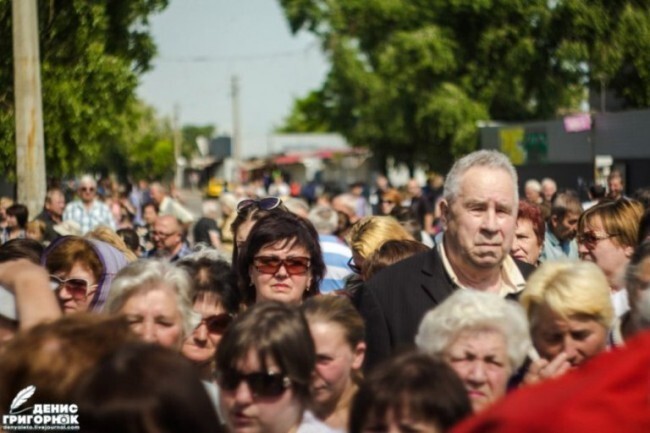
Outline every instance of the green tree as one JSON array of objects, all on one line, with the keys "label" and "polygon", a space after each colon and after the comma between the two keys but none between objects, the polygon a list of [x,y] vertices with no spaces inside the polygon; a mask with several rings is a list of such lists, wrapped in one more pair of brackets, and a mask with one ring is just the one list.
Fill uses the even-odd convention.
[{"label": "green tree", "polygon": [[[38,4],[46,163],[49,177],[70,176],[86,170],[112,171],[120,168],[110,163],[119,161],[135,130],[139,104],[135,98],[138,76],[150,68],[150,63],[156,51],[149,33],[148,16],[165,8],[168,0],[106,0],[89,2],[84,0],[57,1],[39,0]],[[15,167],[13,68],[11,14],[11,0],[0,0],[0,173],[12,177]]]},{"label": "green tree", "polygon": [[477,144],[477,121],[491,119],[514,121],[549,118],[578,109],[587,87],[598,88],[604,76],[609,88],[615,88],[629,106],[647,106],[650,86],[650,37],[643,38],[650,30],[650,3],[632,0],[617,2],[601,0],[528,0],[284,0],[280,1],[292,31],[310,31],[319,38],[332,66],[322,87],[295,102],[292,112],[280,129],[287,131],[321,125],[344,134],[351,143],[370,147],[381,160],[391,156],[402,162],[423,161],[438,170],[445,170],[454,158],[475,148]]},{"label": "green tree", "polygon": [[185,125],[181,128],[182,142],[181,153],[186,159],[190,160],[193,155],[198,153],[196,139],[200,136],[204,137],[209,140],[214,136],[216,129],[214,125]]}]

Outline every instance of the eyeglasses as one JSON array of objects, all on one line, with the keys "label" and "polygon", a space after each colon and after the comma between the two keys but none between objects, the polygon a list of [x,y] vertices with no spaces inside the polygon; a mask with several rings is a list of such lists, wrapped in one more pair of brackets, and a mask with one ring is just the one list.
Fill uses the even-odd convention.
[{"label": "eyeglasses", "polygon": [[350,269],[355,273],[357,274],[361,274],[361,267],[360,267],[354,262],[354,258],[352,257],[348,260],[347,264]]},{"label": "eyeglasses", "polygon": [[50,275],[50,285],[52,290],[59,290],[62,286],[69,292],[73,299],[78,300],[83,300],[87,298],[88,289],[97,286],[97,284],[90,284],[86,279],[76,278],[62,279],[54,275]]},{"label": "eyeglasses", "polygon": [[243,374],[234,369],[230,369],[216,373],[217,382],[223,391],[236,391],[242,380],[247,383],[253,396],[258,397],[277,397],[283,394],[286,389],[291,386],[291,379],[282,373],[260,372],[251,373],[247,374]]},{"label": "eyeglasses", "polygon": [[276,208],[282,204],[282,200],[277,197],[267,197],[259,199],[245,199],[239,202],[236,209],[238,214],[251,206],[256,205],[259,209],[266,210],[271,210]]},{"label": "eyeglasses", "polygon": [[176,232],[166,233],[158,231],[152,231],[152,236],[157,237],[158,237],[164,240],[178,233]]},{"label": "eyeglasses", "polygon": [[599,241],[619,236],[618,234],[597,234],[593,232],[585,232],[576,236],[578,244],[583,244],[588,247],[593,248]]},{"label": "eyeglasses", "polygon": [[232,315],[224,313],[217,315],[213,315],[203,318],[196,327],[197,329],[201,324],[205,323],[209,334],[223,334],[233,319]]},{"label": "eyeglasses", "polygon": [[95,188],[93,187],[82,187],[81,186],[80,191],[85,192],[94,192],[95,190]]},{"label": "eyeglasses", "polygon": [[298,275],[305,274],[308,270],[310,266],[310,259],[307,257],[289,257],[282,259],[272,256],[259,256],[253,258],[253,264],[258,272],[265,274],[276,274],[283,265],[288,275]]}]

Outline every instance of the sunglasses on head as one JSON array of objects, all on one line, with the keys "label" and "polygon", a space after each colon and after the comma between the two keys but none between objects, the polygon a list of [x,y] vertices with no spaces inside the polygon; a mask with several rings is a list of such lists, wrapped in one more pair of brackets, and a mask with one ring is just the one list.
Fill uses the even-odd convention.
[{"label": "sunglasses on head", "polygon": [[259,199],[245,199],[239,202],[236,209],[238,213],[254,205],[263,210],[271,210],[276,208],[282,204],[282,200],[277,197],[267,197]]},{"label": "sunglasses on head", "polygon": [[225,313],[217,315],[213,315],[206,317],[202,318],[198,325],[195,327],[198,328],[201,324],[205,323],[208,333],[213,334],[223,334],[233,319],[232,315]]},{"label": "sunglasses on head", "polygon": [[357,274],[361,274],[361,268],[354,262],[354,258],[352,257],[348,260],[347,264],[350,269],[355,273]]},{"label": "sunglasses on head", "polygon": [[247,383],[251,393],[256,397],[277,397],[283,394],[285,390],[291,386],[291,379],[283,373],[257,372],[247,374],[243,374],[234,369],[229,369],[217,373],[217,381],[221,389],[225,391],[235,391],[243,380]]},{"label": "sunglasses on head", "polygon": [[50,285],[53,290],[58,290],[62,287],[64,287],[74,300],[82,300],[86,299],[89,287],[93,287],[98,285],[96,284],[90,284],[86,279],[76,278],[62,279],[54,275],[50,275]]},{"label": "sunglasses on head", "polygon": [[275,274],[283,265],[288,275],[298,275],[305,274],[308,270],[310,266],[310,259],[307,257],[289,257],[282,259],[272,256],[258,256],[253,258],[253,264],[257,271],[263,274]]}]

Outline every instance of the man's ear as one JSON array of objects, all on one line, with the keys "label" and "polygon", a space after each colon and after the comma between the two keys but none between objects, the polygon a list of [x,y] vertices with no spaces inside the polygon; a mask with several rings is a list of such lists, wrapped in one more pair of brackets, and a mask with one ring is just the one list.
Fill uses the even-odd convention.
[{"label": "man's ear", "polygon": [[440,208],[441,218],[443,226],[443,229],[447,230],[447,225],[449,217],[450,208],[449,203],[445,200],[447,199],[442,199],[439,204]]},{"label": "man's ear", "polygon": [[549,220],[551,227],[555,228],[556,227],[558,226],[558,216],[556,215],[551,215]]}]

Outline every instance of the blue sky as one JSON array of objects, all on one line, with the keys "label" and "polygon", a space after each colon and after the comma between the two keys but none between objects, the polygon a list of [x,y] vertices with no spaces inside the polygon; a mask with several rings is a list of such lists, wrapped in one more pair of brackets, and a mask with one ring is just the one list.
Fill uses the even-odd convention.
[{"label": "blue sky", "polygon": [[240,76],[240,121],[244,156],[259,155],[266,152],[269,135],[275,125],[279,125],[291,108],[294,97],[304,96],[307,92],[320,86],[327,71],[327,64],[316,39],[303,31],[296,36],[292,35],[277,0],[171,0],[167,10],[151,19],[152,33],[158,47],[158,56],[153,63],[153,69],[142,77],[138,93],[143,100],[155,107],[161,115],[172,116],[175,103],[179,106],[181,124],[215,124],[219,132],[231,133],[232,129],[230,86],[232,75]]}]

